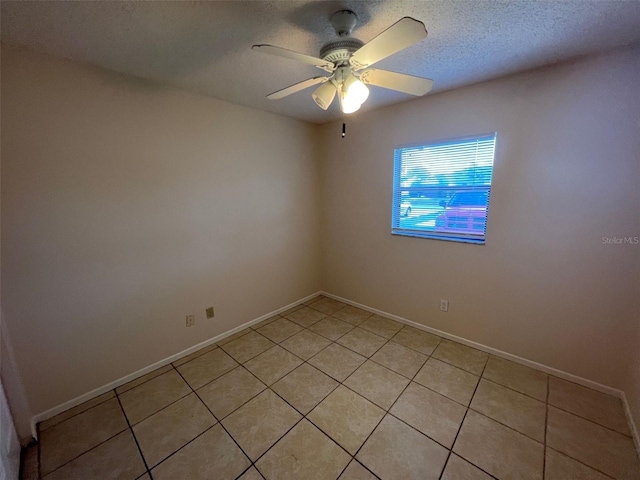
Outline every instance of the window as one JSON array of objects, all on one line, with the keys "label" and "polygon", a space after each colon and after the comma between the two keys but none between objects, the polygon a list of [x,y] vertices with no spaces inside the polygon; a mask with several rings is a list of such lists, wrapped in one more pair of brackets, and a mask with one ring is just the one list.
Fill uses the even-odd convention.
[{"label": "window", "polygon": [[493,167],[496,133],[477,136],[445,140],[424,145],[400,147],[394,150],[394,184],[392,214],[392,234],[484,244],[485,237]]}]

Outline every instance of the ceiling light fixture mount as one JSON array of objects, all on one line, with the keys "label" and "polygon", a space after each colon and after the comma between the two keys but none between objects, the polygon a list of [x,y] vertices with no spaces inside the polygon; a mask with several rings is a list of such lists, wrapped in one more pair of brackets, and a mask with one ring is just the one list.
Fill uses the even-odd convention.
[{"label": "ceiling light fixture mount", "polygon": [[418,96],[426,94],[433,86],[433,80],[394,72],[367,68],[379,61],[426,38],[427,32],[423,23],[410,17],[404,17],[365,45],[361,40],[350,36],[357,22],[357,15],[349,10],[341,10],[333,14],[330,21],[338,38],[325,44],[321,49],[318,58],[270,45],[253,45],[253,50],[294,60],[315,66],[330,73],[330,76],[319,76],[308,79],[268,95],[268,99],[280,99],[314,85],[323,84],[313,92],[312,97],[319,107],[326,111],[338,93],[340,108],[345,115],[357,111],[369,96],[369,91],[365,84],[377,86]]},{"label": "ceiling light fixture mount", "polygon": [[331,25],[333,26],[334,30],[339,37],[350,37],[353,30],[354,29],[358,19],[356,14],[352,11],[346,9],[335,12],[332,16],[330,20]]}]

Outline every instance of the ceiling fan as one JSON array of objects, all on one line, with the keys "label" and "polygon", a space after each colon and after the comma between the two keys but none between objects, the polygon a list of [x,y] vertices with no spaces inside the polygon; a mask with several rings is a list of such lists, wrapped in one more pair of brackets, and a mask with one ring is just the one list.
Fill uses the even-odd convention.
[{"label": "ceiling fan", "polygon": [[332,75],[313,77],[270,94],[266,98],[276,100],[318,84],[323,84],[313,92],[312,97],[319,107],[325,110],[329,107],[338,93],[341,111],[347,114],[357,111],[370,95],[366,85],[373,85],[418,96],[426,95],[431,89],[434,83],[430,79],[372,68],[368,68],[383,59],[420,41],[427,37],[427,32],[423,23],[410,17],[404,17],[366,44],[350,35],[357,21],[357,15],[349,10],[342,10],[332,14],[331,23],[339,38],[324,45],[321,49],[318,58],[275,46],[262,44],[252,46],[253,50],[298,61],[318,67]]}]

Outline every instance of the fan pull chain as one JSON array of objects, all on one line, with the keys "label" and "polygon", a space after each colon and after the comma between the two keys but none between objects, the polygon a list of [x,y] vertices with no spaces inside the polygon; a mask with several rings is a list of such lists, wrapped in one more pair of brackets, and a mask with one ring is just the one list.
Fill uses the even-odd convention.
[{"label": "fan pull chain", "polygon": [[342,128],[342,138],[345,138],[346,134],[346,125],[347,124],[343,123]]}]

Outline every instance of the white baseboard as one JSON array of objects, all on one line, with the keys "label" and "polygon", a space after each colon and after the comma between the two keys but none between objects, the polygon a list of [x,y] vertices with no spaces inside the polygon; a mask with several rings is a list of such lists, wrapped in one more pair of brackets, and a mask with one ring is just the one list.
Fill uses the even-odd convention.
[{"label": "white baseboard", "polygon": [[566,372],[527,359],[451,334],[384,311],[351,301],[347,299],[325,292],[320,293],[324,295],[371,312],[397,321],[427,332],[477,349],[491,354],[553,375],[596,390],[621,398],[622,391]]},{"label": "white baseboard", "polygon": [[595,382],[500,350],[430,327],[378,309],[367,306],[321,290],[292,303],[243,324],[146,367],[93,390],[36,415],[31,418],[31,428],[33,436],[37,441],[37,424],[67,410],[83,403],[190,354],[219,341],[259,322],[302,303],[320,294],[376,314],[387,317],[416,328],[514,362],[555,376],[604,393],[618,397],[622,401],[636,448],[640,457],[640,438],[624,392],[618,389]]},{"label": "white baseboard", "polygon": [[120,378],[72,399],[38,414],[34,415],[31,419],[31,431],[34,439],[38,440],[37,429],[37,424],[76,406],[138,378],[157,369],[169,364],[196,351],[208,346],[281,312],[307,301],[312,298],[320,294],[320,292],[316,292],[292,303],[238,326],[232,329],[186,349],[171,356],[154,363],[135,372]]},{"label": "white baseboard", "polygon": [[621,398],[623,403],[628,424],[629,425],[634,442],[639,459],[640,457],[640,437],[637,426],[635,422],[628,403],[625,392],[622,392]]},{"label": "white baseboard", "polygon": [[632,416],[624,391],[609,386],[533,361],[475,342],[466,339],[401,317],[381,310],[364,305],[324,291],[321,294],[359,308],[397,321],[427,332],[477,349],[514,362],[572,382],[610,395],[620,398],[624,407],[628,422],[639,457],[640,457],[640,439],[637,428]]}]

